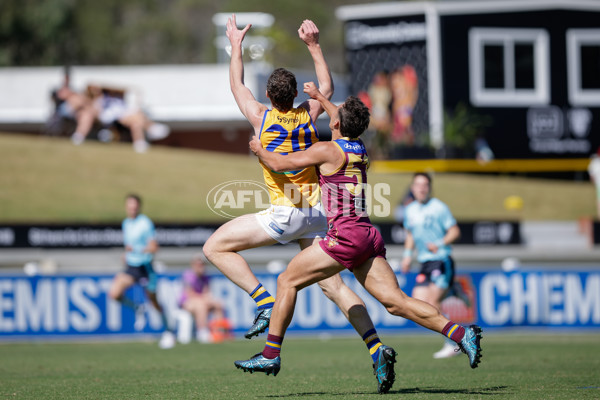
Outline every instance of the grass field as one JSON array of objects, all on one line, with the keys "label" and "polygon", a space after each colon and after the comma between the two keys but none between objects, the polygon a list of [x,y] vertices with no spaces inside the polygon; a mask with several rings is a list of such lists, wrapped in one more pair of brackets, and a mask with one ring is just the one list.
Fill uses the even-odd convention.
[{"label": "grass field", "polygon": [[[206,197],[210,190],[217,185],[232,180],[245,180],[262,181],[262,172],[254,157],[155,146],[146,154],[136,154],[128,143],[116,143],[106,144],[90,141],[78,147],[65,138],[51,138],[39,136],[0,134],[0,222],[119,222],[123,217],[123,199],[126,193],[138,191],[145,199],[144,211],[156,221],[172,222],[189,221],[222,222],[207,206]],[[573,220],[595,214],[595,192],[592,184],[587,181],[566,181],[535,179],[503,175],[438,174],[434,179],[434,194],[448,204],[456,218],[463,221],[489,219],[547,220]],[[410,181],[410,174],[372,174],[368,176],[370,184],[385,183],[390,184],[390,194],[386,197],[393,207],[404,194]],[[521,211],[504,209],[504,198],[512,195],[520,196],[524,203]],[[238,215],[256,211],[251,207],[238,210]]]},{"label": "grass field", "polygon": [[[234,368],[232,361],[248,357],[261,350],[264,342],[262,337],[252,341],[242,340],[214,345],[183,344],[171,350],[159,350],[156,343],[37,343],[0,345],[0,398],[12,399],[248,399],[296,398],[315,399],[381,399],[376,390],[376,381],[372,373],[371,362],[364,344],[359,339],[345,338],[326,340],[295,338],[286,338],[283,349],[282,369],[277,377],[257,373],[250,375]],[[430,355],[441,346],[441,339],[435,335],[411,336],[384,335],[385,342],[398,350],[397,381],[386,398],[395,399],[596,399],[600,399],[600,338],[598,334],[572,335],[542,335],[488,334],[484,332],[482,364],[472,371],[465,355],[451,359],[435,360]]]}]

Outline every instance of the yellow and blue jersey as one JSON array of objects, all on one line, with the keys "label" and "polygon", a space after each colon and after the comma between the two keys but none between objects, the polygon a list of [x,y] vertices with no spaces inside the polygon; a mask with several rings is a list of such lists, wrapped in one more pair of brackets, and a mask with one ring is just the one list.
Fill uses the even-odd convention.
[{"label": "yellow and blue jersey", "polygon": [[[260,140],[264,148],[269,151],[284,154],[305,150],[318,141],[318,136],[316,128],[307,110],[303,108],[293,108],[285,113],[274,109],[265,111],[260,132]],[[316,167],[309,167],[301,170],[279,173],[271,170],[262,163],[264,179],[269,191],[271,205],[305,208],[316,205],[319,200],[319,188]]]}]

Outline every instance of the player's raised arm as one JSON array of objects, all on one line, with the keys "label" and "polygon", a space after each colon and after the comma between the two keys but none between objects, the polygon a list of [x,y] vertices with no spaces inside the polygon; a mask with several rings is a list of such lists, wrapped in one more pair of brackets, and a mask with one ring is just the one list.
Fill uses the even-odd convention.
[{"label": "player's raised arm", "polygon": [[332,118],[336,115],[337,110],[337,106],[330,102],[328,98],[321,92],[319,88],[317,88],[314,82],[309,82],[305,83],[304,82],[303,91],[313,99],[319,102],[322,108],[326,111],[328,115]]},{"label": "player's raised arm", "polygon": [[[332,97],[334,90],[333,80],[328,66],[325,60],[319,41],[319,30],[312,20],[304,20],[298,31],[299,36],[307,46],[313,60],[319,85],[319,89],[324,96],[328,99]],[[323,111],[322,106],[314,101],[309,100],[301,105],[306,108],[314,122]]]},{"label": "player's raised arm", "polygon": [[227,20],[226,33],[231,45],[231,56],[229,73],[231,90],[238,106],[242,113],[255,128],[259,127],[262,120],[262,115],[266,107],[257,101],[251,91],[244,85],[244,69],[242,55],[242,43],[245,36],[252,24],[247,25],[241,30],[237,28],[235,13]]}]

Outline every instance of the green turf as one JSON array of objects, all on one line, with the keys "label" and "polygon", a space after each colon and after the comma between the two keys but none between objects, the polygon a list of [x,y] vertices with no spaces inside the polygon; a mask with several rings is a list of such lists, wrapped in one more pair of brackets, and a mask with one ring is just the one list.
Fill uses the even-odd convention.
[{"label": "green turf", "polygon": [[[15,222],[119,222],[123,217],[123,197],[130,192],[139,192],[145,200],[144,211],[156,221],[172,222],[183,221],[224,222],[208,209],[206,199],[210,190],[221,183],[233,180],[250,180],[262,182],[262,173],[255,157],[155,146],[146,154],[135,154],[129,143],[116,143],[106,144],[90,141],[81,146],[75,146],[66,138],[51,138],[40,136],[0,134],[0,223]],[[463,221],[489,219],[547,220],[573,220],[595,214],[595,194],[593,185],[587,181],[558,181],[506,176],[455,174],[437,174],[434,179],[434,194],[448,204],[456,218]],[[383,197],[390,203],[390,212],[404,194],[410,181],[411,174],[372,174],[368,176],[371,184],[384,183],[389,185],[390,191]],[[524,205],[521,211],[504,209],[504,199],[512,195],[523,197]],[[233,213],[238,215],[258,211],[254,208],[248,207]],[[386,219],[372,215],[374,220]]]},{"label": "green turf", "polygon": [[[345,338],[327,340],[288,338],[284,341],[282,370],[277,377],[245,373],[233,367],[234,360],[248,357],[261,350],[264,343],[263,338],[210,345],[191,344],[178,346],[171,350],[159,350],[155,343],[19,344],[0,344],[0,398],[25,399],[261,399],[268,398],[351,399],[380,399],[367,350],[359,339]],[[472,371],[465,355],[451,359],[435,360],[430,356],[441,346],[441,338],[428,334],[421,336],[383,335],[386,343],[398,351],[397,380],[386,399],[600,399],[600,338],[599,334],[579,335],[486,335],[484,331],[482,364]]]}]

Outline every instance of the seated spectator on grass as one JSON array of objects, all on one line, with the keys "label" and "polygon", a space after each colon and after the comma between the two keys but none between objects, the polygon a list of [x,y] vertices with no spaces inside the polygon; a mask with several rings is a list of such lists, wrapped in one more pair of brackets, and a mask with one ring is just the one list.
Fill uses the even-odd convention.
[{"label": "seated spectator on grass", "polygon": [[199,254],[194,256],[191,262],[191,268],[185,271],[182,276],[183,288],[182,294],[179,300],[179,307],[191,313],[194,319],[196,327],[196,339],[202,343],[209,343],[224,340],[231,337],[231,325],[225,317],[225,312],[223,304],[217,299],[212,296],[209,285],[209,278],[205,273],[206,266],[203,255]]},{"label": "seated spectator on grass", "polygon": [[45,130],[47,134],[61,134],[65,129],[65,120],[76,121],[75,132],[88,132],[92,130],[96,116],[92,102],[89,96],[85,93],[80,93],[73,90],[70,86],[69,73],[65,73],[63,85],[52,93],[52,97],[55,104],[55,111],[46,125]]},{"label": "seated spectator on grass", "polygon": [[[138,108],[130,106],[125,100],[125,90],[107,88],[94,85],[88,85],[88,94],[91,100],[92,108],[85,111],[92,114],[96,120],[96,118],[105,126],[109,126],[117,122],[130,130],[132,138],[134,150],[140,153],[146,152],[149,146],[147,140],[159,140],[168,136],[170,132],[170,128],[166,125],[152,121],[143,111]],[[75,145],[81,145],[91,130],[77,130],[72,136],[72,140]],[[85,112],[83,118],[90,118]]]}]

